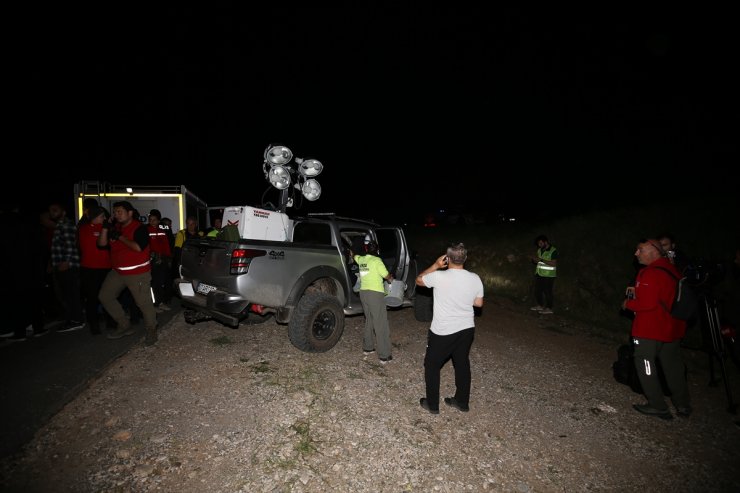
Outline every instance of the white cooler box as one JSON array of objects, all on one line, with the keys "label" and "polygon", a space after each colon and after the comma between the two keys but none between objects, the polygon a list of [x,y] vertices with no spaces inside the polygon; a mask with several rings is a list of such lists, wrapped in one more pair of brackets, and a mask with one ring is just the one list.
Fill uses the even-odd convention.
[{"label": "white cooler box", "polygon": [[237,227],[241,238],[248,239],[283,241],[289,241],[289,233],[292,229],[292,220],[288,218],[287,214],[248,206],[231,206],[224,209],[222,224],[224,226],[232,225]]}]

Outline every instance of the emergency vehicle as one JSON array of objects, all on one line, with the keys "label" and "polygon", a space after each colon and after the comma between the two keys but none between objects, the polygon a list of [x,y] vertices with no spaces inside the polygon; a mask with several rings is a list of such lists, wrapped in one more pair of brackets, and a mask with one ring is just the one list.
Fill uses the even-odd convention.
[{"label": "emergency vehicle", "polygon": [[204,229],[212,224],[212,214],[206,203],[183,185],[162,186],[142,185],[119,185],[96,181],[82,181],[74,185],[75,209],[76,221],[83,216],[83,200],[90,197],[96,199],[101,207],[105,207],[110,213],[113,203],[120,201],[129,201],[138,211],[140,215],[138,219],[143,223],[148,223],[148,213],[153,209],[158,209],[163,216],[171,219],[173,234],[185,227],[185,219],[191,215],[197,217],[199,226]]}]

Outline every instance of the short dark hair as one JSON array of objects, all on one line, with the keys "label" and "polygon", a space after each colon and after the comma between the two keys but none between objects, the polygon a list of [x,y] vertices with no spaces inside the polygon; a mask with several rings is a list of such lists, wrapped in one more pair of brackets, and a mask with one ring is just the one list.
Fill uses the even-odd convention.
[{"label": "short dark hair", "polygon": [[113,204],[113,208],[120,207],[124,208],[127,212],[135,211],[135,209],[132,204],[128,201],[118,201]]},{"label": "short dark hair", "polygon": [[458,243],[452,244],[447,248],[446,254],[449,261],[453,263],[458,265],[462,265],[466,262],[467,258],[467,250],[463,243]]},{"label": "short dark hair", "polygon": [[162,219],[161,212],[157,209],[153,209],[149,212],[149,216],[153,216],[160,220]]}]

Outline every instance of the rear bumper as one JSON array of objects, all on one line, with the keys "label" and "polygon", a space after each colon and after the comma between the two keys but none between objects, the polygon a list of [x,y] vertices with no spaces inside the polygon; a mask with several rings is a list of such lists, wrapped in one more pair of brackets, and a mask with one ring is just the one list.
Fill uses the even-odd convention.
[{"label": "rear bumper", "polygon": [[251,303],[239,295],[218,290],[212,291],[206,295],[194,292],[192,282],[180,279],[174,281],[174,290],[184,306],[203,312],[224,323],[232,325],[238,325],[239,321],[244,317]]}]

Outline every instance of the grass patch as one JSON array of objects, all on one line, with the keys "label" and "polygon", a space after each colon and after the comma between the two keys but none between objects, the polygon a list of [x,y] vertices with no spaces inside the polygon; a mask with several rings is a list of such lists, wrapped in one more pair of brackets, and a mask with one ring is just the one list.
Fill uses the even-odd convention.
[{"label": "grass patch", "polygon": [[296,450],[303,455],[309,455],[317,451],[317,449],[310,434],[310,424],[305,421],[298,421],[290,427],[299,435],[299,441],[296,445]]},{"label": "grass patch", "polygon": [[638,239],[654,236],[661,231],[669,231],[676,235],[679,248],[690,257],[713,260],[707,264],[731,262],[738,241],[736,221],[739,206],[737,197],[693,198],[682,196],[674,201],[665,201],[653,205],[639,204],[576,214],[535,224],[523,222],[460,227],[444,226],[437,228],[411,228],[407,231],[410,247],[419,253],[419,270],[424,269],[443,252],[450,241],[463,241],[470,252],[465,268],[478,274],[484,283],[486,295],[504,297],[524,306],[534,305],[533,292],[534,267],[528,258],[535,253],[534,238],[539,234],[546,234],[560,253],[554,290],[554,309],[557,316],[569,318],[594,328],[594,332],[609,333],[622,338],[629,332],[630,321],[621,315],[619,308],[624,296],[625,287],[635,279],[634,252]]},{"label": "grass patch", "polygon": [[269,365],[269,361],[260,361],[260,362],[251,366],[251,370],[252,369],[254,373],[266,373],[274,371]]},{"label": "grass patch", "polygon": [[297,468],[297,461],[294,459],[278,459],[276,460],[268,459],[267,463],[271,463],[275,467],[279,469],[286,470],[291,470]]},{"label": "grass patch", "polygon": [[211,343],[218,346],[223,346],[231,344],[233,344],[233,341],[226,336],[219,336],[221,337],[214,338],[210,340]]}]

